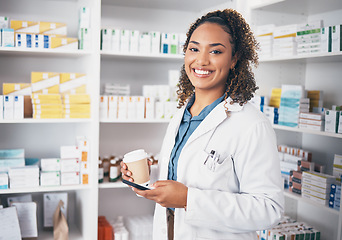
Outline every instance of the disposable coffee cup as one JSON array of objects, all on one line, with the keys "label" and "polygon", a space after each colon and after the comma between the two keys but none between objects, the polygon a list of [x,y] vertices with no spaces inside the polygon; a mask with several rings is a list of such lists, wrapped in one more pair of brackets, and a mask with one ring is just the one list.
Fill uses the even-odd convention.
[{"label": "disposable coffee cup", "polygon": [[123,158],[123,162],[127,165],[128,170],[132,173],[133,182],[135,183],[147,187],[150,182],[149,170],[148,165],[148,155],[143,149],[139,149],[125,154]]}]

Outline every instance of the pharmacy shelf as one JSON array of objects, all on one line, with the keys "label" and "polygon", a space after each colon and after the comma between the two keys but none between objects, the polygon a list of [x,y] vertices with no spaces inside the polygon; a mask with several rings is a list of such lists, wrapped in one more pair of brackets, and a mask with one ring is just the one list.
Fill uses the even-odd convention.
[{"label": "pharmacy shelf", "polygon": [[101,123],[169,123],[170,121],[170,119],[150,119],[134,120],[130,120],[126,119],[128,120],[100,120]]},{"label": "pharmacy shelf", "polygon": [[310,15],[327,12],[342,8],[342,1],[338,0],[326,2],[327,1],[315,0],[270,0],[258,0],[253,3],[255,4],[251,3],[251,10],[263,10],[267,11],[276,12],[296,14],[305,15],[305,16]]},{"label": "pharmacy shelf", "polygon": [[320,131],[312,130],[308,129],[304,129],[295,127],[291,127],[279,125],[273,125],[274,130],[275,129],[287,131],[297,132],[302,133],[306,133],[310,134],[323,136],[337,138],[342,138],[342,134],[333,133]]},{"label": "pharmacy shelf", "polygon": [[47,49],[34,49],[26,48],[6,47],[0,47],[0,54],[2,55],[7,54],[24,56],[22,55],[35,56],[42,56],[40,55],[57,57],[59,56],[62,57],[78,57],[87,56],[91,54],[91,52],[90,51],[82,50],[77,50]]},{"label": "pharmacy shelf", "polygon": [[331,208],[327,206],[324,206],[320,204],[316,203],[316,202],[306,198],[304,198],[300,195],[295,193],[293,193],[288,190],[284,190],[284,196],[295,200],[308,203],[316,206],[320,208],[322,208],[328,212],[337,215],[339,215],[339,211],[335,209]]},{"label": "pharmacy shelf", "polygon": [[290,62],[310,62],[308,63],[315,62],[321,62],[319,63],[326,62],[341,62],[342,60],[342,52],[331,52],[329,53],[315,53],[303,55],[298,55],[292,56],[264,58],[261,57],[259,60],[260,63],[275,62],[287,61]]},{"label": "pharmacy shelf", "polygon": [[118,188],[128,188],[128,185],[125,184],[120,181],[122,180],[120,180],[116,182],[110,182],[106,181],[102,183],[99,183],[98,187],[101,189],[105,189]]},{"label": "pharmacy shelf", "polygon": [[183,55],[179,54],[153,54],[129,53],[124,53],[126,54],[120,53],[115,53],[107,51],[101,51],[101,55],[102,57],[107,59],[108,58],[128,59],[143,60],[151,59],[160,60],[181,60],[185,57]]},{"label": "pharmacy shelf", "polygon": [[53,119],[40,119],[26,118],[28,119],[10,120],[0,120],[0,123],[89,123],[93,120],[91,119]]},{"label": "pharmacy shelf", "polygon": [[86,190],[90,189],[90,186],[88,185],[83,185],[79,184],[81,185],[74,185],[58,186],[44,187],[46,186],[32,187],[23,188],[7,189],[0,189],[0,195],[3,194],[23,193],[45,192],[67,191],[80,190]]},{"label": "pharmacy shelf", "polygon": [[214,0],[208,1],[186,0],[188,1],[180,0],[167,1],[153,0],[144,1],[138,0],[129,0],[131,1],[123,0],[101,0],[102,4],[119,6],[124,7],[140,8],[157,9],[164,9],[173,10],[188,11],[190,10],[195,12],[196,11],[201,11],[201,10],[209,8],[216,5],[225,4],[229,1],[225,0]]},{"label": "pharmacy shelf", "polygon": [[[80,231],[79,230],[76,226],[69,226],[69,231],[68,235],[69,239],[76,240],[83,240],[87,238],[83,238]],[[53,239],[53,230],[51,230],[39,229],[38,234],[38,240],[42,240]]]}]

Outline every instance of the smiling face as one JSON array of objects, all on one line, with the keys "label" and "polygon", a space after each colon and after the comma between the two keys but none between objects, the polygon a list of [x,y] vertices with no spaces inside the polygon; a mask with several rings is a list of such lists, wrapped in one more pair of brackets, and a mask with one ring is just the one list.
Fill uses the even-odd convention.
[{"label": "smiling face", "polygon": [[229,73],[230,68],[234,67],[236,63],[236,59],[232,55],[232,51],[231,36],[219,25],[215,23],[204,23],[195,30],[191,36],[187,49],[186,49],[184,62],[187,75],[195,89],[196,93],[201,92],[208,94],[214,94],[219,97],[222,96],[226,89],[225,83]]}]

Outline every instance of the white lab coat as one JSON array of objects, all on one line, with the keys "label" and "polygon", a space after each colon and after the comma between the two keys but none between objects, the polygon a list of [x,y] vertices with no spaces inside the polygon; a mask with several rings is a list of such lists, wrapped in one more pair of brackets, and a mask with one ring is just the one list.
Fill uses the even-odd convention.
[{"label": "white lab coat", "polygon": [[[243,239],[250,240],[257,239],[256,230],[266,229],[276,224],[283,214],[283,187],[280,171],[280,166],[276,144],[275,133],[268,119],[257,109],[249,103],[242,106],[238,104],[228,105],[229,115],[225,113],[224,101],[215,107],[191,135],[180,154],[178,162],[177,180],[188,187],[187,204],[187,210],[180,208],[175,209],[174,240],[195,240],[205,239],[220,240]],[[168,173],[168,163],[185,107],[177,112],[169,125],[164,140],[159,160],[159,180],[166,180]],[[166,208],[156,204],[154,219],[153,240],[167,240],[167,229]],[[211,150],[215,150],[223,164],[217,165],[213,173],[204,163]],[[228,104],[231,99],[227,99]]]}]

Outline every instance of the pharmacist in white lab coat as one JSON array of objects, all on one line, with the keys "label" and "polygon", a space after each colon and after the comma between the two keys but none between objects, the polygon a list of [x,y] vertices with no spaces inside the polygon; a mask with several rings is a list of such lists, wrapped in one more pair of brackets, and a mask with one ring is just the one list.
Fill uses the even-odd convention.
[{"label": "pharmacist in white lab coat", "polygon": [[[234,10],[228,9],[209,13],[196,21],[190,28],[184,48],[185,58],[178,92],[180,109],[170,123],[165,136],[159,161],[159,180],[153,184],[154,189],[144,191],[132,189],[138,194],[157,203],[155,210],[153,236],[153,240],[232,239],[257,239],[256,231],[269,228],[278,223],[283,213],[283,204],[282,183],[275,135],[270,123],[258,109],[248,103],[257,88],[249,64],[257,64],[256,41],[244,19]],[[123,178],[132,181],[131,174],[122,163]]]}]

